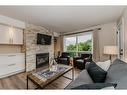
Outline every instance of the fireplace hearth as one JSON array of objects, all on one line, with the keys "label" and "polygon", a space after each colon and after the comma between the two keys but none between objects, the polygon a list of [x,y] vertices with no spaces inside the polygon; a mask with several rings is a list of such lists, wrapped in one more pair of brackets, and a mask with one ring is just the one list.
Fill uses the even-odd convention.
[{"label": "fireplace hearth", "polygon": [[38,68],[49,64],[49,53],[40,53],[36,54],[36,68]]}]

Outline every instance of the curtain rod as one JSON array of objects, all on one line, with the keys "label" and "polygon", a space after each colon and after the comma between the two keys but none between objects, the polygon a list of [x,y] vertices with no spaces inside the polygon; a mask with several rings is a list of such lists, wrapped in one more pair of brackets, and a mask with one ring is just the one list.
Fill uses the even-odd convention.
[{"label": "curtain rod", "polygon": [[[93,31],[96,29],[89,29],[91,30],[87,30],[74,33],[70,33],[61,35],[62,36],[72,35],[81,33]],[[97,30],[101,30],[101,28],[96,28]]]}]

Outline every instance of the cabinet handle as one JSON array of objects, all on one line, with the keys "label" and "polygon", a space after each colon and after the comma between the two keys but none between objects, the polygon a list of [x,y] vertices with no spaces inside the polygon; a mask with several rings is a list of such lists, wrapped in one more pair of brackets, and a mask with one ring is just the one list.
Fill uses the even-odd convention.
[{"label": "cabinet handle", "polygon": [[10,64],[7,66],[14,66],[16,64]]}]

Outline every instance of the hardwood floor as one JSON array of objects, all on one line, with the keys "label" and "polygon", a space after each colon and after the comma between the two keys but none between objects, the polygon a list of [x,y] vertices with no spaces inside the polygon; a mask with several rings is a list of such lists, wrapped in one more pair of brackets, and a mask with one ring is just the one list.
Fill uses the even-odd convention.
[{"label": "hardwood floor", "polygon": [[[6,78],[0,79],[0,89],[26,89],[26,77],[27,73],[26,72],[22,72],[24,73],[17,74]],[[50,84],[46,87],[44,88],[47,89],[62,89],[66,87],[66,86],[72,81],[63,77],[61,77],[59,78]],[[30,80],[29,83],[29,89],[35,89],[36,87]],[[74,69],[75,73],[74,72],[75,78],[79,75],[80,70],[76,69]],[[66,74],[64,75],[66,76],[71,77],[71,71]]]}]

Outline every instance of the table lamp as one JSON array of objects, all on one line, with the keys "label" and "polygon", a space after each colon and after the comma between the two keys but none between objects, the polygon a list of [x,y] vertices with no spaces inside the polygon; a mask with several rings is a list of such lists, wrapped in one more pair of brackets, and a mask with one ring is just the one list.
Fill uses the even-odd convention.
[{"label": "table lamp", "polygon": [[118,53],[118,47],[116,46],[104,46],[104,54],[110,55],[109,56],[109,58],[112,63],[111,56],[113,55],[117,55]]}]

